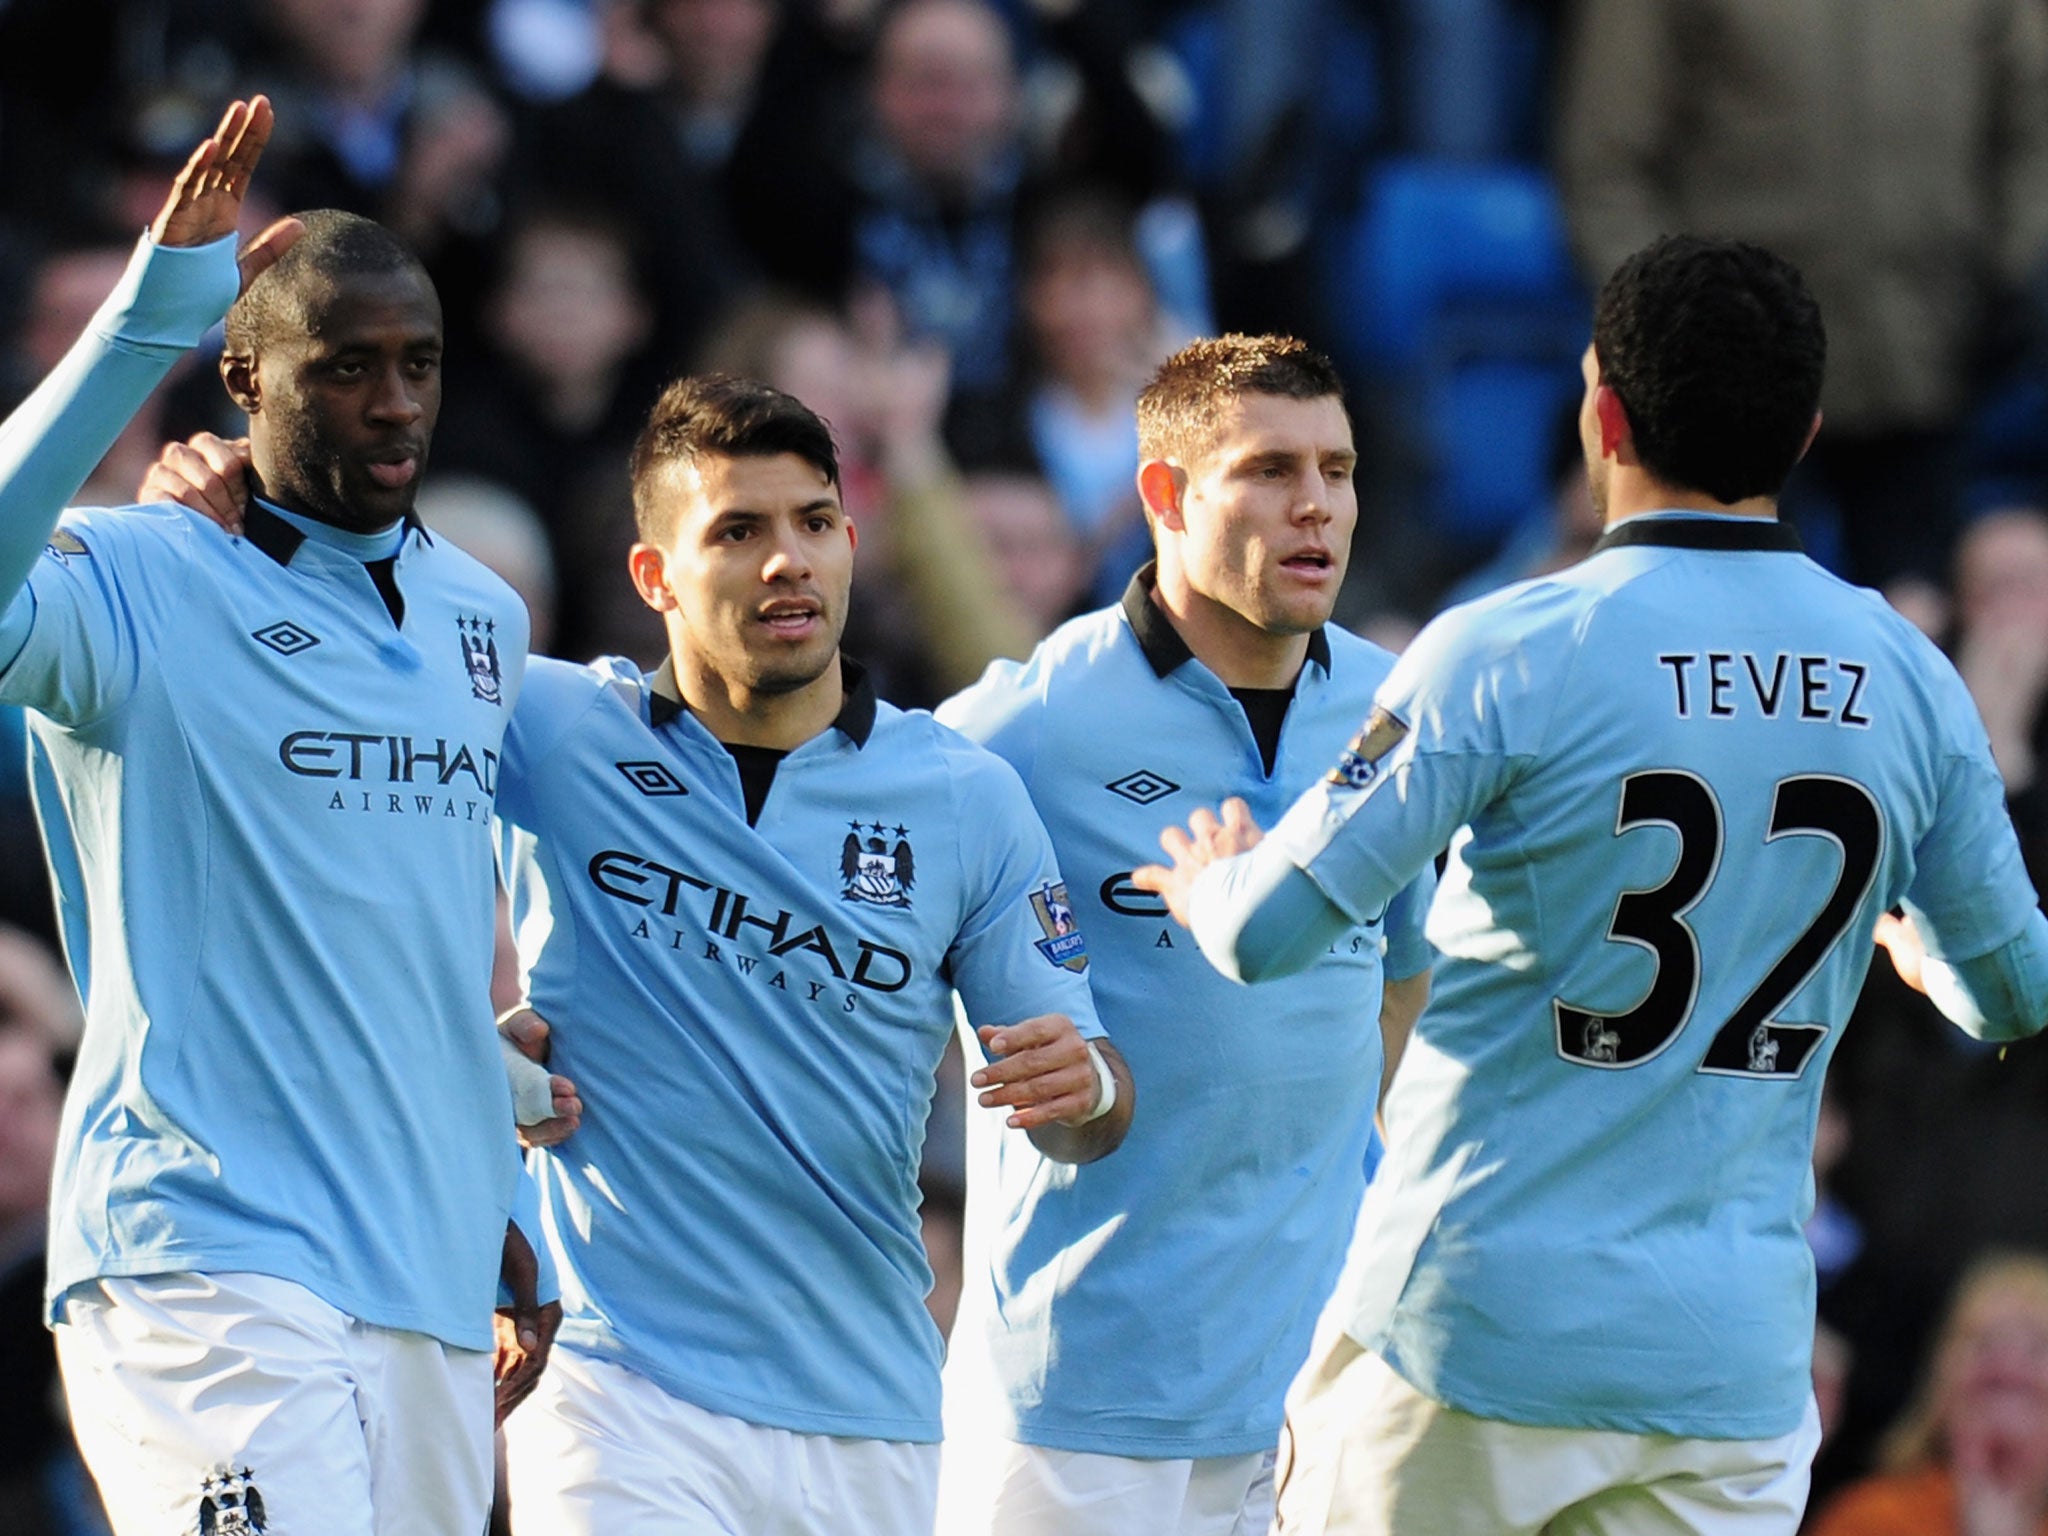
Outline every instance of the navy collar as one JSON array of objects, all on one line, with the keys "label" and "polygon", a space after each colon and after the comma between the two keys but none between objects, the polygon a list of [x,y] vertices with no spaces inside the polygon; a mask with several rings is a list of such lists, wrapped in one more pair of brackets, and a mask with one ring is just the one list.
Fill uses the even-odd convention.
[{"label": "navy collar", "polygon": [[[1156,561],[1148,562],[1133,575],[1121,603],[1142,652],[1156,676],[1163,678],[1194,657],[1192,651],[1155,600]],[[1326,626],[1321,626],[1309,635],[1306,659],[1319,665],[1326,675],[1330,672],[1332,657]]]},{"label": "navy collar", "polygon": [[[243,538],[282,567],[287,566],[306,539],[304,533],[252,496],[246,503],[243,518]],[[414,512],[408,512],[403,521],[408,530],[419,535],[423,542],[431,544],[432,540]]]},{"label": "navy collar", "polygon": [[1636,516],[1606,530],[1594,546],[1593,554],[1628,546],[1656,546],[1715,551],[1750,551],[1799,552],[1804,548],[1795,529],[1781,520],[1750,517],[1729,518],[1708,516]]},{"label": "navy collar", "polygon": [[[872,734],[878,714],[877,697],[865,666],[842,651],[840,658],[843,693],[842,707],[831,725],[848,735],[857,748],[864,748]],[[649,724],[658,729],[684,714],[684,704],[661,688],[674,688],[672,659],[663,663],[650,680],[649,703]]]}]

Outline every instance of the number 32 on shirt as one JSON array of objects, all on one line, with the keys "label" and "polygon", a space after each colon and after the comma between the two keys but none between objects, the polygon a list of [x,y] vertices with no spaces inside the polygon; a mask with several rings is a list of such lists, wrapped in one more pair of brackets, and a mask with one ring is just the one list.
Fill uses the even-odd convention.
[{"label": "number 32 on shirt", "polygon": [[[1604,1015],[1553,1000],[1558,1051],[1569,1061],[1615,1070],[1639,1065],[1664,1052],[1687,1026],[1697,1002],[1702,964],[1697,935],[1684,919],[1712,885],[1721,863],[1725,826],[1718,798],[1706,781],[1685,770],[1662,769],[1633,773],[1623,780],[1615,836],[1646,826],[1665,825],[1678,833],[1679,853],[1670,877],[1653,889],[1625,892],[1618,900],[1606,937],[1649,949],[1656,959],[1656,973],[1644,999],[1626,1012]],[[1868,789],[1844,777],[1815,774],[1783,778],[1775,785],[1767,842],[1790,836],[1821,837],[1836,843],[1842,858],[1835,884],[1804,930],[1727,1019],[1718,1025],[1698,1070],[1711,1074],[1796,1079],[1827,1031],[1824,1025],[1781,1024],[1772,1015],[1811,978],[1854,920],[1875,876],[1884,841],[1883,816]]]}]

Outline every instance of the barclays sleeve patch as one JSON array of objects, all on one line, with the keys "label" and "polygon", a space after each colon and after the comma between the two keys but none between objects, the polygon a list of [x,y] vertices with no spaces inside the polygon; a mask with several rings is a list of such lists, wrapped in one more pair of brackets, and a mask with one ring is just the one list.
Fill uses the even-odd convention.
[{"label": "barclays sleeve patch", "polygon": [[1375,707],[1361,731],[1326,777],[1326,783],[1360,790],[1368,787],[1378,775],[1378,764],[1407,736],[1409,728],[1383,708]]},{"label": "barclays sleeve patch", "polygon": [[1051,965],[1079,974],[1086,971],[1088,963],[1085,940],[1079,929],[1065,883],[1047,881],[1029,895],[1034,915],[1046,936],[1033,942]]},{"label": "barclays sleeve patch", "polygon": [[53,531],[44,546],[45,554],[63,564],[76,557],[90,558],[92,552],[85,542],[69,529],[59,527]]}]

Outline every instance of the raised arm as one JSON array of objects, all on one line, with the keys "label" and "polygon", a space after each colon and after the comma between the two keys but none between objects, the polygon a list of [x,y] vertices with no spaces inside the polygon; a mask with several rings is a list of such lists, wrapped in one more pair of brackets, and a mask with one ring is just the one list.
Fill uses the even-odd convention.
[{"label": "raised arm", "polygon": [[232,243],[251,175],[271,132],[269,101],[260,96],[231,104],[215,131],[197,147],[177,178],[122,281],[62,362],[0,426],[0,612],[0,664],[19,650],[21,635],[5,638],[21,622],[16,600],[59,514],[175,360],[202,339],[246,284],[274,261],[301,232],[297,220],[281,220],[267,229],[236,259]]}]

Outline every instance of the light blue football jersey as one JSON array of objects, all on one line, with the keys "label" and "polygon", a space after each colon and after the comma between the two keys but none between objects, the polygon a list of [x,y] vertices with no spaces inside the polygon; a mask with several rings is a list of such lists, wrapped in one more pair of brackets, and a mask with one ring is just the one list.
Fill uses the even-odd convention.
[{"label": "light blue football jersey", "polygon": [[1427,869],[1388,912],[1375,907],[1306,971],[1249,989],[1216,975],[1156,898],[1131,886],[1130,871],[1157,859],[1160,824],[1236,794],[1269,823],[1321,774],[1352,734],[1394,661],[1383,649],[1331,627],[1315,633],[1268,772],[1242,705],[1189,650],[1151,600],[1148,570],[1132,583],[1123,604],[1066,623],[1024,663],[1001,662],[938,713],[1016,767],[1050,832],[1096,958],[1089,977],[1100,1017],[1131,1066],[1140,1102],[1129,1135],[1114,1156],[1079,1168],[1051,1164],[1022,1135],[978,1127],[968,1185],[977,1237],[988,1234],[991,1274],[971,1274],[952,1348],[987,1355],[949,1372],[949,1386],[993,1399],[999,1429],[1022,1443],[1158,1459],[1231,1455],[1271,1448],[1279,1433],[1284,1395],[1340,1266],[1364,1183],[1383,1056],[1378,1020],[1383,972],[1406,977],[1429,967],[1422,927],[1434,875]]},{"label": "light blue football jersey", "polygon": [[[488,995],[495,904],[491,823],[502,735],[522,677],[528,619],[512,590],[461,551],[410,528],[395,559],[404,623],[396,625],[361,561],[256,508],[243,539],[179,508],[67,514],[0,617],[0,700],[30,707],[33,775],[69,956],[89,1017],[63,1119],[48,1252],[50,1304],[84,1279],[180,1270],[261,1272],[296,1281],[355,1318],[485,1349],[518,1160]],[[177,346],[136,347],[130,329],[196,343],[236,291],[232,240],[191,252],[143,250],[128,280],[49,384],[0,429],[0,544],[41,543],[57,505],[84,479]]]},{"label": "light blue football jersey", "polygon": [[1719,1438],[1767,1437],[1793,1431],[1809,1395],[1815,1275],[1801,1226],[1812,1204],[1811,1145],[1823,1074],[1870,962],[1875,918],[1903,901],[1940,957],[1969,960],[2016,937],[2035,907],[1979,716],[1946,658],[1873,593],[1843,584],[1800,554],[1791,529],[1752,519],[1655,514],[1619,524],[1582,565],[1447,612],[1419,636],[1382,689],[1367,732],[1268,839],[1345,911],[1368,910],[1450,838],[1450,862],[1430,920],[1437,985],[1388,1100],[1388,1157],[1366,1199],[1333,1316],[1432,1399],[1503,1421]]},{"label": "light blue football jersey", "polygon": [[1064,1012],[1089,1037],[1101,1034],[1087,988],[1088,957],[1043,829],[1011,768],[924,714],[883,705],[854,673],[838,723],[782,759],[756,825],[748,826],[736,762],[706,728],[622,660],[586,667],[536,660],[507,744],[505,864],[530,1002],[553,1025],[553,1068],[576,1081],[587,1108],[580,1131],[559,1150],[534,1155],[566,1310],[560,1344],[626,1365],[684,1401],[753,1423],[810,1433],[927,1443],[939,1439],[939,1336],[922,1303],[931,1282],[919,1233],[917,1176],[936,1071],[953,1024],[953,989],[977,1024]]}]

